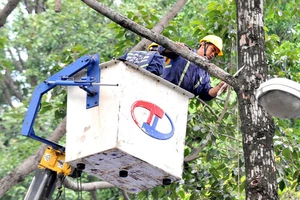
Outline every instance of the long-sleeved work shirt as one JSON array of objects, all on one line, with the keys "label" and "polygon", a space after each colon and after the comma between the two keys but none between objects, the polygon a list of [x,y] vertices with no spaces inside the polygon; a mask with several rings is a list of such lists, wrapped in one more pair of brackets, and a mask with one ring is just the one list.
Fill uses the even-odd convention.
[{"label": "long-sleeved work shirt", "polygon": [[[209,91],[212,87],[210,84],[210,75],[206,71],[199,67],[195,64],[180,56],[179,56],[173,52],[165,52],[166,48],[159,46],[158,50],[160,54],[167,57],[171,59],[170,63],[165,66],[162,76],[164,79],[192,93],[200,98],[205,101],[208,101],[215,98],[209,95]],[[192,51],[196,53],[196,50],[192,50]]]}]

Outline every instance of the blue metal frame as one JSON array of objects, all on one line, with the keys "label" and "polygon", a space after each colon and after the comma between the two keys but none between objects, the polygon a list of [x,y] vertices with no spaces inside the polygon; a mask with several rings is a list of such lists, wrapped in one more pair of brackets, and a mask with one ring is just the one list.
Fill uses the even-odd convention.
[{"label": "blue metal frame", "polygon": [[[99,97],[100,85],[92,85],[93,82],[100,83],[100,66],[99,68],[100,60],[100,56],[97,54],[94,55],[87,55],[83,56],[57,73],[52,76],[42,83],[35,87],[30,104],[29,105],[22,128],[21,134],[39,141],[64,152],[65,147],[53,142],[35,135],[33,127],[35,119],[37,115],[38,110],[42,96],[57,85],[78,86],[87,92],[87,100],[86,109],[91,108],[99,105]],[[83,77],[81,81],[69,81],[69,78],[85,68],[87,68],[87,77]]]}]

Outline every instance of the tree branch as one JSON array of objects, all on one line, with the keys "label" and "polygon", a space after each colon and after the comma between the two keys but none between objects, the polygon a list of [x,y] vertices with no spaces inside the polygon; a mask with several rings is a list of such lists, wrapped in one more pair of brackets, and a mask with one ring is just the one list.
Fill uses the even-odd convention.
[{"label": "tree branch", "polygon": [[74,182],[68,177],[66,177],[64,181],[64,185],[65,187],[75,191],[91,191],[99,189],[104,189],[117,187],[109,183],[104,181],[92,182],[88,183],[84,183],[80,185],[79,185],[75,182]]},{"label": "tree branch", "polygon": [[[177,1],[163,17],[151,30],[152,31],[157,33],[161,33],[169,23],[180,11],[184,6],[188,0],[177,0]],[[142,50],[147,48],[147,46],[152,42],[144,38],[131,50],[133,51],[137,51]]]},{"label": "tree branch", "polygon": [[[187,162],[192,161],[198,158],[199,157],[198,155],[204,148],[205,147],[209,144],[207,143],[200,145],[195,151],[188,156],[187,155],[184,159],[184,162]],[[209,133],[206,137],[206,140],[209,141],[211,140],[210,134]]]},{"label": "tree branch", "polygon": [[122,194],[124,198],[124,200],[130,200],[130,198],[125,190],[121,190]]},{"label": "tree branch", "polygon": [[23,73],[22,72],[24,68],[25,70],[25,64],[21,56],[21,54],[20,50],[16,47],[15,48],[16,50],[18,55],[20,66],[19,70],[18,68],[19,72]]},{"label": "tree branch", "polygon": [[[22,72],[23,68],[22,70],[23,67],[21,65],[21,61],[19,62],[17,61],[12,52],[10,48],[7,48],[7,49],[14,64],[16,68],[19,72]],[[19,53],[21,52],[17,51],[17,52],[20,59],[20,54]],[[14,49],[19,50],[17,48]]]},{"label": "tree branch", "polygon": [[[10,105],[12,107],[14,107],[12,103],[11,98],[10,91],[9,93],[8,87],[5,81],[0,79],[0,81],[1,87],[3,91],[2,91],[3,93],[2,92],[2,96],[4,92],[4,94],[5,100],[9,106]],[[4,76],[3,78],[5,78]]]},{"label": "tree branch", "polygon": [[[218,123],[219,125],[222,120],[227,110],[229,102],[231,92],[231,88],[230,85],[227,89],[228,92],[226,98],[224,105],[224,107],[221,114],[220,115],[217,121],[217,125]],[[232,73],[232,67],[233,69],[232,62],[232,55],[233,45],[234,43],[232,39],[231,43],[230,54],[230,63],[229,61],[230,65],[229,63],[230,68],[229,70],[231,75]]]},{"label": "tree branch", "polygon": [[23,96],[20,92],[20,91],[12,78],[10,70],[7,67],[5,72],[4,79],[4,80],[6,84],[7,88],[9,88],[10,89],[12,94],[18,99],[21,101],[23,100]]},{"label": "tree branch", "polygon": [[[100,181],[85,183],[79,185],[78,183],[73,181],[68,177],[66,177],[64,181],[64,185],[65,187],[70,189],[74,191],[89,191],[91,192],[100,189],[107,189],[116,187],[114,185],[104,181]],[[124,198],[124,200],[130,200],[130,199],[126,191],[125,190],[121,190],[122,194]]]},{"label": "tree branch", "polygon": [[4,7],[0,12],[0,29],[5,23],[7,18],[17,6],[20,1],[21,0],[8,0],[7,4]]},{"label": "tree branch", "polygon": [[94,0],[81,0],[86,4],[101,14],[107,17],[124,28],[125,28],[141,36],[157,43],[192,62],[193,62],[205,70],[212,75],[224,81],[233,87],[237,90],[239,89],[237,84],[237,80],[231,75],[220,68],[214,64],[207,61],[195,53],[182,47],[169,39],[142,26],[136,23],[125,17],[103,4]]},{"label": "tree branch", "polygon": [[212,114],[216,117],[217,120],[218,118],[218,117],[211,107],[201,99],[197,97],[196,98],[197,100],[201,102],[204,106],[204,108],[207,107],[205,108],[209,108],[208,109],[211,113]]}]

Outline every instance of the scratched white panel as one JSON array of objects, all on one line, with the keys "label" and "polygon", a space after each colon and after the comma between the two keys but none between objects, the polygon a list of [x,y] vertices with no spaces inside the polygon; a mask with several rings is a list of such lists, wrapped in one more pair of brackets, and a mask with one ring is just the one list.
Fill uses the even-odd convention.
[{"label": "scratched white panel", "polygon": [[[181,176],[182,170],[183,155],[187,116],[187,108],[188,100],[187,96],[183,95],[163,84],[147,74],[137,73],[136,69],[127,67],[125,71],[127,75],[124,77],[126,84],[123,88],[121,105],[120,120],[119,124],[120,128],[118,139],[120,140],[119,147],[123,150],[138,158],[140,158],[151,164],[176,176]],[[173,137],[167,140],[158,140],[144,133],[134,122],[129,112],[133,103],[139,100],[143,100],[154,104],[165,111],[164,112],[168,114],[173,122],[175,130]],[[163,120],[159,120],[158,125],[159,123],[162,127],[155,128],[162,133],[168,133],[167,129],[170,129],[170,124],[165,115]]]}]

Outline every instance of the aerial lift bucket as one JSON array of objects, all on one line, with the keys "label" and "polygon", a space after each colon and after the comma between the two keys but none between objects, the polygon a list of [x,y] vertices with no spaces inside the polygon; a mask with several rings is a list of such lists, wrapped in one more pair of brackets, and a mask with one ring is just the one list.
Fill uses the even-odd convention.
[{"label": "aerial lift bucket", "polygon": [[[100,64],[100,82],[116,84],[116,87],[100,87],[99,106],[86,109],[86,93],[78,87],[68,87],[67,116],[66,162],[75,167],[79,165],[88,173],[112,184],[131,193],[135,193],[162,185],[167,185],[173,182],[180,180],[182,176],[187,117],[188,101],[194,95],[145,70],[127,62],[113,60],[108,62]],[[76,75],[84,76],[83,72]]]}]

